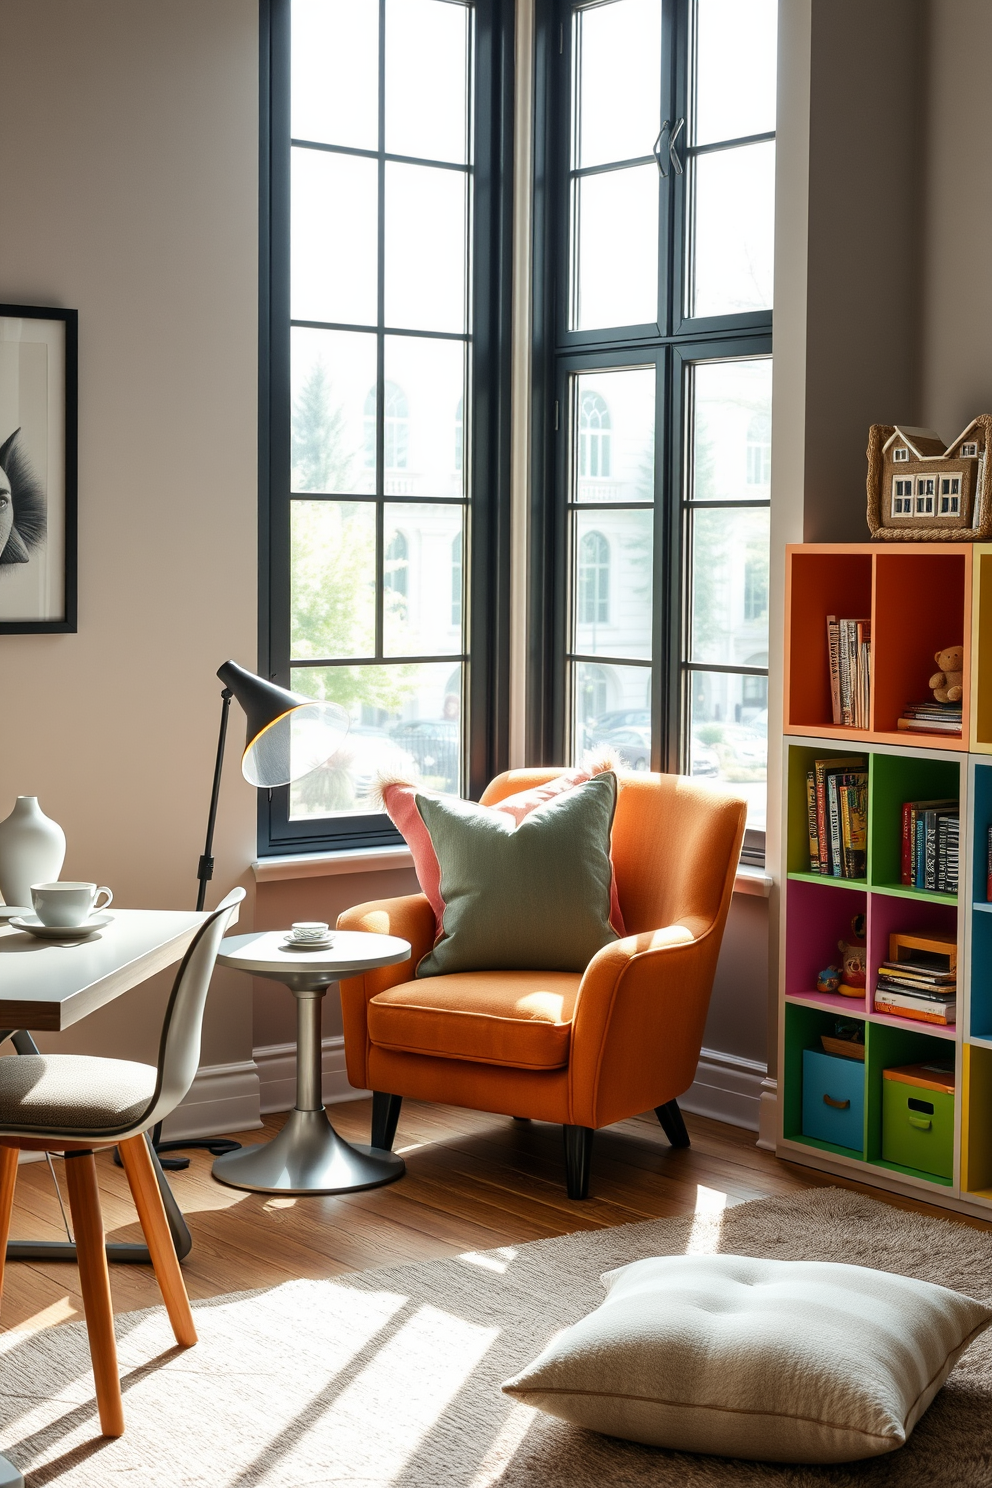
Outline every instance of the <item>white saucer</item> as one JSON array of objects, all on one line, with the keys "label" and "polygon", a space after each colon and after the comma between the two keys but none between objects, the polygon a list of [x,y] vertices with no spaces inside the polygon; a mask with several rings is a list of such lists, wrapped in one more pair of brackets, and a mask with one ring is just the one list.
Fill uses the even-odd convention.
[{"label": "white saucer", "polygon": [[304,941],[287,934],[282,938],[282,947],[286,949],[309,951],[324,950],[334,946],[336,934],[330,934],[320,940],[310,940]]},{"label": "white saucer", "polygon": [[0,904],[0,924],[7,922],[16,917],[24,917],[32,915],[32,909],[28,906],[9,906],[4,904]]},{"label": "white saucer", "polygon": [[76,926],[46,926],[34,915],[15,916],[9,922],[13,928],[25,931],[39,938],[55,940],[79,940],[87,937],[114,920],[114,915],[99,913],[91,916],[86,922]]}]

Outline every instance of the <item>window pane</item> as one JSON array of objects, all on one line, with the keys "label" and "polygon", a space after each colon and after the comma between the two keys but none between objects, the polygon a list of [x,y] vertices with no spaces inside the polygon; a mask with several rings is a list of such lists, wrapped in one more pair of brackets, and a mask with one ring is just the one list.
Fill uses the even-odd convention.
[{"label": "window pane", "polygon": [[572,561],[573,565],[574,627],[572,650],[578,653],[648,659],[651,655],[652,637],[653,510],[609,510],[599,511],[580,510],[575,514]]},{"label": "window pane", "polygon": [[457,162],[467,161],[467,105],[469,8],[442,0],[386,0],[385,75],[385,147],[388,153]]},{"label": "window pane", "polygon": [[693,412],[691,485],[688,494],[690,500],[719,500],[764,501],[770,498],[772,360],[768,359],[718,362],[693,367]]},{"label": "window pane", "polygon": [[767,666],[768,624],[769,511],[765,508],[705,508],[692,513],[690,531],[691,574],[691,659],[725,665]]},{"label": "window pane", "polygon": [[659,176],[656,164],[645,165],[584,177],[575,182],[572,232],[577,281],[573,288],[573,328],[578,330],[658,322],[658,206]]},{"label": "window pane", "polygon": [[323,331],[296,327],[291,331],[292,488],[297,491],[372,493],[375,487],[376,342],[374,334]]},{"label": "window pane", "polygon": [[651,750],[651,672],[649,667],[628,667],[586,662],[573,663],[573,757],[578,763],[587,749],[608,745],[616,749],[627,769],[650,770]]},{"label": "window pane", "polygon": [[707,143],[769,132],[776,128],[777,0],[696,0],[696,112],[695,143]]},{"label": "window pane", "polygon": [[386,504],[384,531],[384,645],[385,655],[458,655],[462,650],[460,615],[453,617],[454,574],[455,564],[453,555],[457,555],[457,593],[461,594],[461,546],[463,510],[459,505],[414,504]]},{"label": "window pane", "polygon": [[462,333],[467,329],[466,309],[467,175],[463,172],[387,162],[385,212],[385,324],[395,327]]},{"label": "window pane", "polygon": [[371,150],[378,148],[378,0],[292,0],[292,137]]},{"label": "window pane", "polygon": [[377,164],[373,160],[306,149],[292,150],[292,275],[291,314],[294,319],[330,321],[375,325],[377,317]]},{"label": "window pane", "polygon": [[649,155],[660,129],[661,29],[661,0],[615,0],[609,4],[577,11],[575,18],[575,45],[578,116],[573,132],[573,162],[578,168]]},{"label": "window pane", "polygon": [[[463,423],[466,348],[463,342],[388,335],[385,339],[385,375],[387,387],[385,470],[385,494],[460,497],[463,493]],[[391,400],[388,394],[389,388],[396,390]]]},{"label": "window pane", "polygon": [[767,678],[711,672],[691,672],[688,679],[691,693],[690,772],[695,776],[729,783],[748,803],[748,829],[764,831],[766,814],[767,707]]},{"label": "window pane", "polygon": [[573,487],[575,501],[596,503],[653,500],[656,373],[653,367],[585,374],[574,377],[572,411]]},{"label": "window pane", "polygon": [[294,500],[291,507],[292,539],[291,588],[292,657],[300,659],[374,656],[375,650],[375,509],[372,503]]},{"label": "window pane", "polygon": [[773,274],[774,182],[775,144],[771,142],[695,156],[692,172],[694,199],[693,283],[690,297],[693,316],[709,316],[769,309],[772,304]]},{"label": "window pane", "polygon": [[405,778],[428,789],[456,793],[460,787],[460,734],[462,666],[449,661],[437,664],[383,665],[293,669],[290,686],[306,696],[337,701],[348,710],[353,724],[340,750],[322,767],[290,787],[290,818],[295,820],[374,811],[379,808],[368,799],[369,787],[380,773]]}]

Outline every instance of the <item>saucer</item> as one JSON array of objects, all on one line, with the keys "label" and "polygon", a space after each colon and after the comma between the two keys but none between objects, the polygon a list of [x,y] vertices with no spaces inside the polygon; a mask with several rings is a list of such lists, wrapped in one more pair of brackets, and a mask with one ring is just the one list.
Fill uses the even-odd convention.
[{"label": "saucer", "polygon": [[319,940],[300,940],[288,934],[283,937],[281,945],[283,949],[310,951],[328,949],[335,943],[336,935],[332,933]]},{"label": "saucer", "polygon": [[43,939],[58,940],[79,940],[87,937],[114,920],[113,914],[98,913],[77,926],[46,926],[34,915],[15,916],[8,922],[16,929],[22,930]]},{"label": "saucer", "polygon": [[12,906],[4,904],[0,904],[0,924],[6,923],[15,917],[31,917],[33,912],[30,906]]}]

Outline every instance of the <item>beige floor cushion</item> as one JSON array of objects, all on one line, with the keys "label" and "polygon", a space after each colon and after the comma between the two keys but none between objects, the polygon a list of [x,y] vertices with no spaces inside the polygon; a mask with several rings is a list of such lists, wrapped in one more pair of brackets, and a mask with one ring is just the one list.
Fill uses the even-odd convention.
[{"label": "beige floor cushion", "polygon": [[554,1337],[540,1355],[502,1388],[514,1398],[574,1424],[614,1436],[673,1449],[771,1461],[818,1463],[853,1461],[889,1452],[903,1445],[963,1351],[992,1321],[992,1309],[968,1297],[929,1283],[861,1267],[821,1262],[792,1262],[718,1255],[653,1258],[604,1274],[608,1297],[594,1312]]}]

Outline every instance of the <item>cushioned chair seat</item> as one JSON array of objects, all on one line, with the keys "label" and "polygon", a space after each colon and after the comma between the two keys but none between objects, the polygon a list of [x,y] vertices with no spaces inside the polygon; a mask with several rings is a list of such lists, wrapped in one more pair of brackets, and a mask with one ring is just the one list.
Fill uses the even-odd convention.
[{"label": "cushioned chair seat", "polygon": [[459,973],[408,982],[379,993],[368,1003],[368,1033],[372,1044],[385,1049],[529,1069],[555,1069],[568,1064],[573,1009],[581,978],[579,973],[561,972],[504,971]]},{"label": "cushioned chair seat", "polygon": [[9,1131],[36,1128],[41,1131],[112,1131],[129,1126],[149,1108],[156,1087],[157,1071],[153,1066],[115,1059],[68,1055],[17,1056],[0,1058],[0,1129]]}]

